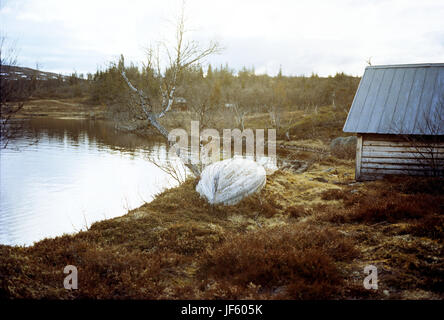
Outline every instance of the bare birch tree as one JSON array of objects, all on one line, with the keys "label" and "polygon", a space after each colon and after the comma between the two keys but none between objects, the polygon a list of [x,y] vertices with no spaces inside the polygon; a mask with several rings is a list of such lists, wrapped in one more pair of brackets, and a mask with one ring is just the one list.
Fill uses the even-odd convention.
[{"label": "bare birch tree", "polygon": [[[418,130],[420,134],[404,134],[402,128],[396,127],[395,132],[399,134],[403,140],[407,142],[414,153],[415,152],[418,156],[417,162],[418,160],[420,166],[428,169],[432,176],[440,177],[444,176],[444,159],[441,151],[444,132],[444,93],[442,93],[431,106],[431,109],[427,113],[424,109],[418,114],[418,118],[420,118]],[[444,92],[443,90],[439,90],[439,92]]]},{"label": "bare birch tree", "polygon": [[[155,70],[155,76],[159,83],[160,100],[160,110],[158,113],[154,103],[155,97],[145,94],[145,92],[133,85],[126,75],[124,65],[121,66],[121,75],[127,84],[133,95],[137,97],[137,103],[145,115],[149,125],[151,125],[164,137],[168,140],[169,132],[158,120],[165,116],[171,109],[176,95],[176,91],[180,83],[180,78],[183,72],[201,62],[207,57],[220,51],[221,48],[217,42],[210,42],[207,47],[201,47],[198,42],[186,39],[187,31],[185,27],[185,21],[184,6],[182,6],[180,14],[177,21],[175,37],[175,44],[171,47],[164,43],[156,50],[149,49],[148,54],[148,66]],[[189,156],[181,154],[180,149],[176,149],[176,153],[184,161],[186,165],[196,177],[200,176],[200,169],[190,161]],[[167,59],[167,66],[162,72],[161,59],[161,48]]]},{"label": "bare birch tree", "polygon": [[24,101],[28,99],[31,93],[29,86],[19,85],[20,79],[14,79],[11,75],[11,70],[17,66],[17,56],[15,44],[10,42],[6,36],[2,35],[0,37],[0,148],[7,148],[10,141],[22,133],[24,125],[24,121],[17,121],[13,118],[24,108]]},{"label": "bare birch tree", "polygon": [[435,104],[432,104],[432,108],[428,114],[423,109],[422,114],[424,121],[421,122],[419,129],[422,135],[417,136],[407,135],[403,135],[404,139],[409,142],[420,156],[422,165],[430,169],[433,176],[444,176],[444,160],[441,156],[440,148],[442,148],[444,129],[444,92],[438,98]]}]

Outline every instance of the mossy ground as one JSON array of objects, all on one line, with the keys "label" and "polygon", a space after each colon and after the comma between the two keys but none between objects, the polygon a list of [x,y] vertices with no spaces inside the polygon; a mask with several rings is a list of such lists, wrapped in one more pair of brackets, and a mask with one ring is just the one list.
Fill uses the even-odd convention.
[{"label": "mossy ground", "polygon": [[[267,177],[267,184],[261,192],[246,199],[234,206],[211,206],[195,192],[195,180],[188,180],[179,187],[165,191],[153,201],[121,217],[95,223],[87,231],[41,241],[30,247],[0,246],[0,296],[4,298],[44,298],[67,299],[83,298],[104,299],[389,299],[442,299],[444,285],[443,225],[444,181],[437,179],[396,178],[368,183],[355,183],[353,179],[353,161],[326,157],[320,159],[307,156],[311,164],[308,170],[301,174],[286,170],[280,170]],[[65,265],[76,265],[79,273],[79,290],[69,291],[63,288],[64,270]],[[370,264],[378,266],[379,290],[367,290],[363,288],[364,267]],[[289,157],[302,157],[290,153]]]}]

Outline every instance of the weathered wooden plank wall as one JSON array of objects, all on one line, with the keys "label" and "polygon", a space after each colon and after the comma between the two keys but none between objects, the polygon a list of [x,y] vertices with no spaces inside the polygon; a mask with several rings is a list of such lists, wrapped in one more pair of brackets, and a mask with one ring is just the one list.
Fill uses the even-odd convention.
[{"label": "weathered wooden plank wall", "polygon": [[372,180],[380,178],[386,175],[408,175],[431,176],[444,176],[444,136],[424,136],[406,137],[395,135],[361,134],[358,137],[358,141],[356,163],[356,180]]}]

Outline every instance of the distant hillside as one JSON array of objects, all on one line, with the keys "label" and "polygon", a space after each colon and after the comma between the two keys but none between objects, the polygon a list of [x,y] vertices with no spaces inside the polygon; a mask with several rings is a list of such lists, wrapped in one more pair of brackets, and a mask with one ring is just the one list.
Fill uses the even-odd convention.
[{"label": "distant hillside", "polygon": [[0,75],[7,79],[13,80],[17,80],[21,79],[24,80],[33,80],[31,79],[40,80],[46,80],[57,79],[65,81],[70,77],[55,73],[42,71],[30,68],[24,67],[12,66],[6,65],[2,65],[0,68]]},{"label": "distant hillside", "polygon": [[61,99],[82,98],[88,95],[90,90],[90,81],[86,80],[74,73],[70,75],[64,75],[51,72],[42,71],[30,68],[24,67],[5,65],[0,65],[0,82],[2,91],[8,93],[1,96],[8,101],[22,101],[30,99]]}]

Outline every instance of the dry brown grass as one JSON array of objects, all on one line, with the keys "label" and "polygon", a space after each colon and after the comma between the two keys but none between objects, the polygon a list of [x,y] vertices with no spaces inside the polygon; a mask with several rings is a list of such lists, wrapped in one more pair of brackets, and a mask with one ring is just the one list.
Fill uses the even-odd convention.
[{"label": "dry brown grass", "polygon": [[[310,170],[302,174],[296,174],[289,171],[278,171],[267,178],[267,185],[260,193],[245,199],[236,206],[211,206],[195,192],[195,181],[189,180],[179,187],[165,191],[153,201],[121,217],[93,224],[88,231],[41,241],[28,248],[0,246],[0,297],[5,298],[51,298],[64,299],[87,298],[116,299],[218,299],[348,299],[387,298],[382,290],[389,290],[389,298],[439,298],[443,296],[442,283],[444,277],[443,244],[443,200],[442,180],[394,178],[383,181],[348,185],[353,181],[347,175],[352,172],[351,162],[330,157],[312,165]],[[380,278],[380,289],[375,292],[362,289],[363,267],[371,263],[378,267]],[[79,271],[79,290],[69,292],[63,288],[63,267],[69,264],[76,265]],[[316,181],[315,177],[323,178],[329,182]]]},{"label": "dry brown grass", "polygon": [[333,150],[332,151],[332,155],[340,159],[355,159],[356,155],[356,145],[354,144],[350,144],[348,145],[342,146],[338,146]]},{"label": "dry brown grass", "polygon": [[393,177],[385,180],[345,187],[338,191],[328,190],[322,194],[325,199],[341,201],[342,205],[334,207],[328,206],[320,208],[316,220],[335,224],[348,231],[359,244],[359,248],[362,254],[362,260],[369,264],[374,264],[383,270],[380,280],[390,293],[388,297],[398,299],[437,299],[443,297],[444,262],[443,258],[444,228],[444,212],[443,208],[444,198],[443,179],[402,177]]},{"label": "dry brown grass", "polygon": [[[350,241],[346,239],[335,230],[331,230],[327,228],[317,228],[301,225],[289,226],[256,231],[247,234],[231,236],[228,241],[208,253],[202,264],[201,273],[207,278],[220,282],[234,284],[246,289],[252,286],[270,298],[311,299],[326,299],[341,291],[342,278],[334,261],[348,261],[358,254]],[[243,248],[238,251],[234,248]],[[236,298],[244,298],[242,295]]]},{"label": "dry brown grass", "polygon": [[106,107],[102,105],[90,105],[87,98],[72,98],[70,99],[38,99],[30,100],[25,103],[24,107],[17,116],[21,118],[38,117],[46,117],[64,119],[68,118],[73,119],[87,119],[93,114],[95,119],[104,119],[105,115]]},{"label": "dry brown grass", "polygon": [[299,117],[290,130],[290,134],[294,137],[295,140],[312,139],[319,139],[325,142],[329,142],[333,138],[343,135],[342,128],[347,116],[347,113],[340,109],[336,109],[331,106],[322,106],[316,111],[312,110]]},{"label": "dry brown grass", "polygon": [[442,180],[430,178],[426,179],[416,178],[405,178],[399,177],[380,181],[367,183],[367,189],[359,190],[348,187],[340,190],[336,189],[327,190],[322,193],[322,199],[327,200],[342,200],[344,206],[344,210],[331,211],[323,217],[332,222],[344,223],[345,222],[359,222],[368,223],[387,222],[392,223],[407,220],[422,219],[434,215],[442,215],[443,211],[444,190]]}]

